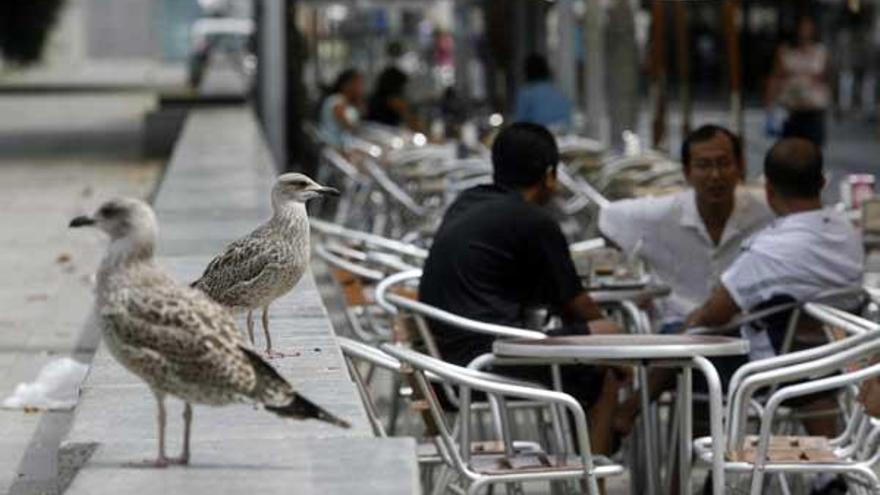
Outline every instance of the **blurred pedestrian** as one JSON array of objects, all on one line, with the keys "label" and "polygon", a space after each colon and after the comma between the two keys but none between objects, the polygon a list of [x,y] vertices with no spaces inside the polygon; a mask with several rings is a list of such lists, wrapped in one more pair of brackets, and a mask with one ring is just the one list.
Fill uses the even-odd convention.
[{"label": "blurred pedestrian", "polygon": [[357,127],[360,120],[360,109],[363,103],[364,93],[364,83],[362,74],[354,69],[347,69],[340,74],[329,90],[320,107],[319,123],[321,132],[328,143],[334,146],[344,147],[348,138]]},{"label": "blurred pedestrian", "polygon": [[825,113],[831,101],[831,92],[829,82],[829,56],[826,47],[817,40],[817,31],[815,22],[811,16],[799,17],[793,42],[784,44],[778,48],[775,59],[774,68],[768,81],[766,99],[769,113],[776,104],[782,106],[788,114],[783,126],[782,133],[784,137],[804,137],[822,147],[825,140]]},{"label": "blurred pedestrian", "polygon": [[526,59],[524,69],[526,83],[519,90],[516,101],[515,121],[530,122],[552,128],[563,128],[571,126],[572,108],[572,103],[561,91],[554,86],[552,79],[552,74],[546,59],[538,54],[531,54]]},{"label": "blurred pedestrian", "polygon": [[416,128],[416,123],[406,96],[406,88],[409,77],[401,70],[393,66],[385,69],[378,76],[374,90],[369,99],[366,120],[372,121],[391,126],[396,126],[406,125],[412,128]]}]

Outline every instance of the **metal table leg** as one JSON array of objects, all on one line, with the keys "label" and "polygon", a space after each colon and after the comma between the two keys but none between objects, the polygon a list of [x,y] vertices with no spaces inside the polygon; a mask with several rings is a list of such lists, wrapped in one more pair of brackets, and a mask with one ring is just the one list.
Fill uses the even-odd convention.
[{"label": "metal table leg", "polygon": [[678,393],[681,398],[680,423],[679,469],[680,495],[691,495],[691,476],[693,425],[692,410],[693,406],[692,395],[693,391],[692,384],[692,370],[689,365],[682,367]]},{"label": "metal table leg", "polygon": [[652,430],[650,408],[651,402],[648,388],[647,367],[644,362],[637,367],[641,401],[643,439],[645,454],[645,471],[647,495],[658,495],[658,491],[659,461],[653,440],[654,436]]}]

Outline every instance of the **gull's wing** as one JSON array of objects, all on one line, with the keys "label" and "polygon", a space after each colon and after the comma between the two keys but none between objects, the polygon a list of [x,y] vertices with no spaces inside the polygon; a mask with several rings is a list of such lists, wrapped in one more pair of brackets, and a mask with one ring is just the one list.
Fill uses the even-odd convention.
[{"label": "gull's wing", "polygon": [[160,362],[168,376],[180,382],[226,392],[232,395],[251,398],[265,403],[269,398],[265,392],[286,396],[293,392],[290,385],[274,376],[267,376],[255,367],[232,317],[227,311],[197,290],[175,285],[158,286],[130,286],[117,291],[102,312],[102,317],[110,326],[119,344],[133,350],[147,353]]},{"label": "gull's wing", "polygon": [[192,285],[202,290],[215,300],[227,306],[249,306],[249,302],[242,298],[247,292],[242,290],[261,277],[269,276],[281,269],[284,260],[289,250],[289,246],[279,240],[268,237],[249,236],[241,239],[228,246],[225,252],[215,258],[210,262],[201,278]]}]

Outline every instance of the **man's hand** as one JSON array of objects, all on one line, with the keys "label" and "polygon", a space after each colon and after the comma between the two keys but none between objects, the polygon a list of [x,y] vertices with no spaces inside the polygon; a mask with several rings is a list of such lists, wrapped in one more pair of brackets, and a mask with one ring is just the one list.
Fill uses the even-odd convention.
[{"label": "man's hand", "polygon": [[604,319],[598,319],[589,322],[588,324],[591,335],[597,335],[618,334],[622,333],[622,329],[613,321]]},{"label": "man's hand", "polygon": [[727,290],[723,285],[718,285],[703,305],[688,316],[685,322],[685,328],[705,326],[709,327],[722,325],[728,323],[734,316],[740,312],[740,309]]}]

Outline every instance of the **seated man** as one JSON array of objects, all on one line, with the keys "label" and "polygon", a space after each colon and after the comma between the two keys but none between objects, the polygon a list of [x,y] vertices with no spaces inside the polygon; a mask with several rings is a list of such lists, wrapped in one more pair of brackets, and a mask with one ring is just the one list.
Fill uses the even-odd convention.
[{"label": "seated man", "polygon": [[[461,316],[485,322],[524,327],[528,311],[538,306],[548,307],[563,318],[565,325],[558,334],[610,333],[618,331],[612,322],[602,321],[602,312],[586,293],[571,259],[567,242],[555,220],[541,206],[551,198],[557,185],[555,173],[559,157],[555,138],[544,128],[535,124],[517,123],[503,130],[497,137],[492,148],[494,184],[480,186],[464,191],[448,209],[437,232],[424,268],[419,290],[420,301]],[[609,373],[599,374],[590,366],[563,367],[564,389],[587,406],[591,405],[591,440],[596,453],[610,453],[609,427],[616,401],[615,378]],[[493,337],[430,321],[431,330],[444,360],[463,366],[478,356],[492,351]],[[503,372],[550,384],[548,367],[516,367]]]},{"label": "seated man", "polygon": [[745,173],[740,139],[734,134],[720,126],[706,125],[690,133],[682,143],[681,154],[684,174],[691,188],[675,194],[617,201],[600,211],[599,224],[602,235],[628,254],[642,258],[660,281],[670,287],[671,295],[658,303],[662,334],[680,330],[686,316],[704,300],[739,253],[742,242],[772,220],[773,215],[763,199],[739,187]]}]

